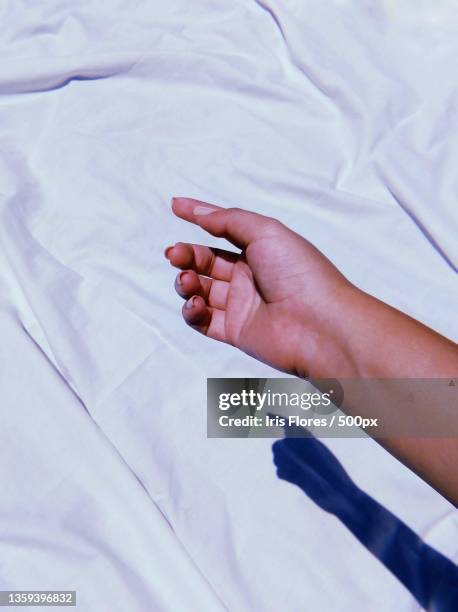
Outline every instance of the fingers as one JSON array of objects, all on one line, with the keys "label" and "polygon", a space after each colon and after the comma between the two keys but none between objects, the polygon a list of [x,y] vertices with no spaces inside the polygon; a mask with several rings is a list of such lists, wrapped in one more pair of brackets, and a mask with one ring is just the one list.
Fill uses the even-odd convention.
[{"label": "fingers", "polygon": [[200,296],[194,296],[185,302],[182,311],[183,317],[187,324],[196,330],[213,339],[226,342],[225,327],[225,316],[224,311],[208,307],[204,299]]},{"label": "fingers", "polygon": [[194,270],[186,270],[179,273],[175,282],[175,288],[177,292],[182,298],[187,299],[195,295],[202,296],[209,306],[224,310],[226,306],[229,289],[229,283],[224,281],[210,279],[199,275]]},{"label": "fingers", "polygon": [[176,278],[175,287],[180,296],[187,299],[182,310],[183,317],[188,324],[196,330],[216,340],[226,342],[225,325],[225,310],[233,267],[239,256],[235,253],[209,248],[204,246],[179,243],[175,246],[167,248],[165,254],[173,266],[184,269]]},{"label": "fingers", "polygon": [[201,213],[206,211],[202,209],[207,209],[213,211],[225,210],[221,207],[195,199],[182,197],[174,197],[172,200],[172,209],[175,215],[185,220],[193,223],[197,223],[194,211],[198,206],[201,210],[196,211]]},{"label": "fingers", "polygon": [[234,263],[239,259],[239,255],[235,253],[205,246],[183,243],[179,243],[166,249],[165,255],[173,266],[182,269],[193,269],[199,274],[203,275],[224,281],[230,281],[232,277]]},{"label": "fingers", "polygon": [[252,242],[257,239],[274,234],[282,226],[279,222],[271,218],[244,210],[235,208],[227,209],[189,198],[174,198],[172,206],[173,212],[182,219],[197,224],[212,235],[225,238],[240,248],[244,249]]},{"label": "fingers", "polygon": [[[176,288],[181,297],[188,298],[183,307],[183,316],[186,322],[195,329],[214,339],[226,342],[225,325],[225,310],[229,288],[235,264],[241,258],[238,254],[198,245],[179,243],[167,249],[165,254],[173,266],[180,268],[184,271],[176,280]],[[243,250],[257,239],[275,235],[283,227],[279,222],[264,216],[238,209],[226,209],[200,201],[187,198],[173,198],[173,211],[179,217],[200,226],[212,235],[225,238]]]}]

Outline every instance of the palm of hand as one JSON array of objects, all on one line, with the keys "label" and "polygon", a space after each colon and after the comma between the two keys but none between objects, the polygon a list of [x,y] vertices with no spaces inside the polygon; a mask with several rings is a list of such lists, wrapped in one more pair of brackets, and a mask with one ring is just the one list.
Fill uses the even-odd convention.
[{"label": "palm of hand", "polygon": [[273,265],[266,252],[271,250],[267,243],[257,245],[253,244],[251,251],[243,255],[235,265],[229,287],[225,315],[225,341],[236,346],[245,352],[285,371],[293,371],[295,348],[290,338],[294,338],[294,328],[299,325],[295,304],[299,297],[291,280],[283,272],[279,265]]},{"label": "palm of hand", "polygon": [[[328,301],[330,290],[336,286],[336,280],[342,282],[343,278],[333,265],[307,241],[279,223],[270,236],[253,242],[235,264],[228,293],[225,322],[226,341],[236,346],[247,353],[284,371],[295,373],[296,354],[301,350],[298,342],[306,340],[306,331],[315,327]],[[307,341],[313,342],[311,333]]]}]

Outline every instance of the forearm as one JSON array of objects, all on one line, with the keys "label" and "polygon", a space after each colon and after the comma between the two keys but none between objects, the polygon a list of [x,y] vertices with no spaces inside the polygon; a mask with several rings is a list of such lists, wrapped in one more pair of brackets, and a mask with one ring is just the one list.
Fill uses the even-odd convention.
[{"label": "forearm", "polygon": [[356,377],[406,378],[453,378],[458,376],[458,348],[456,344],[403,313],[373,297],[356,289],[353,294],[347,310],[348,323],[343,330],[342,343],[346,350]]},{"label": "forearm", "polygon": [[[402,394],[402,385],[379,384],[369,379],[395,379],[458,378],[458,349],[457,345],[401,312],[358,290],[350,288],[347,295],[339,300],[339,307],[328,326],[323,343],[325,349],[312,355],[305,355],[304,366],[298,369],[311,378],[337,378],[342,381],[345,397],[342,409],[349,414],[377,418],[383,423],[384,431],[390,434],[376,440],[451,501],[458,506],[458,474],[454,466],[458,465],[458,411],[451,411],[449,406],[437,402],[432,407],[414,381],[408,394]],[[356,381],[352,384],[344,379],[367,379],[366,384]],[[377,437],[377,430],[371,433]],[[442,426],[437,424],[442,418]],[[449,431],[450,438],[445,437]]]},{"label": "forearm", "polygon": [[317,312],[311,322],[303,325],[303,339],[297,358],[297,375],[315,378],[458,378],[458,348],[457,344],[435,332],[409,316],[349,284],[330,297],[328,312]]}]

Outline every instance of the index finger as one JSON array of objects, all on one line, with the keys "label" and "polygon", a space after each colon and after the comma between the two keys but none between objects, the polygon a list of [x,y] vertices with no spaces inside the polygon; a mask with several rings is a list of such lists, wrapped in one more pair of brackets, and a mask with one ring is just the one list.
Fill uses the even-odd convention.
[{"label": "index finger", "polygon": [[181,218],[198,225],[211,234],[218,237],[223,237],[240,248],[245,248],[252,242],[271,233],[282,224],[277,221],[259,214],[236,208],[227,209],[201,201],[188,198],[173,198],[172,207],[175,214]]},{"label": "index finger", "polygon": [[224,208],[216,205],[191,198],[179,197],[174,197],[172,200],[172,210],[177,216],[189,222],[196,223],[196,219],[194,214],[194,210],[199,207],[206,208],[213,211],[218,211],[225,210]]}]

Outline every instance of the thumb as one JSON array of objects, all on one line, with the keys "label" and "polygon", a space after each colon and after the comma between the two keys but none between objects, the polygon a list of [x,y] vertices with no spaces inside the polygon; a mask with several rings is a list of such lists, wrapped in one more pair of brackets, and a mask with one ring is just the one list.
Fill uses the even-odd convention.
[{"label": "thumb", "polygon": [[274,219],[238,208],[230,208],[226,209],[212,204],[188,198],[173,198],[172,207],[175,214],[181,218],[198,225],[211,234],[218,237],[223,237],[238,247],[243,249],[256,239],[272,234],[281,224]]}]

